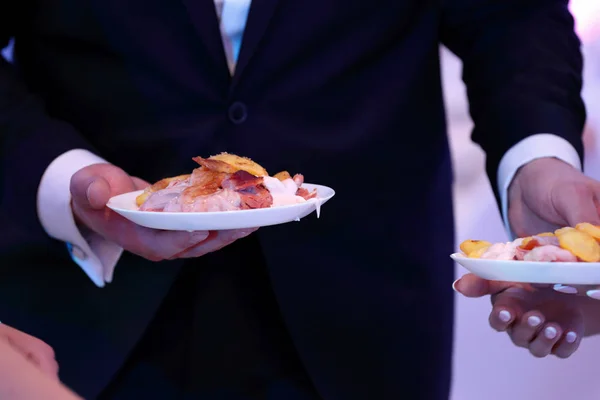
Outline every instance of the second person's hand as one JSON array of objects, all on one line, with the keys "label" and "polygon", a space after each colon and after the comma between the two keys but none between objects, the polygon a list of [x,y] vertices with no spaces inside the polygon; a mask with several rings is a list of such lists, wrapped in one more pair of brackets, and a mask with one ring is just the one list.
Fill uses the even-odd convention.
[{"label": "second person's hand", "polygon": [[547,288],[535,288],[527,284],[484,280],[470,273],[463,276],[455,282],[453,286],[456,291],[467,297],[476,298],[491,295],[492,309],[489,316],[490,326],[500,332],[506,332],[515,345],[528,349],[531,354],[537,357],[544,357],[551,354],[561,358],[567,358],[576,351],[583,337],[592,330],[586,331],[584,314],[595,317],[600,309],[594,310],[587,303],[591,300],[567,296]]}]

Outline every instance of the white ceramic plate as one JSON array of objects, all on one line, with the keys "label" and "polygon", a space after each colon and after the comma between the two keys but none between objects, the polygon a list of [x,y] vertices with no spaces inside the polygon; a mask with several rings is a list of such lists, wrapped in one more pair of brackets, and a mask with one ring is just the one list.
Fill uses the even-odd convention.
[{"label": "white ceramic plate", "polygon": [[305,184],[301,186],[310,191],[317,188],[317,197],[303,203],[259,209],[215,212],[157,212],[139,211],[135,201],[136,197],[144,191],[139,191],[127,193],[111,198],[106,206],[131,221],[142,226],[155,229],[181,231],[208,230],[223,230],[261,227],[286,223],[299,220],[315,211],[318,218],[321,206],[335,195],[334,190],[325,186],[310,184]]},{"label": "white ceramic plate", "polygon": [[468,270],[478,276],[485,279],[514,282],[556,284],[587,285],[596,285],[600,284],[600,263],[572,262],[541,262],[481,259],[469,258],[460,253],[453,253],[451,258]]}]

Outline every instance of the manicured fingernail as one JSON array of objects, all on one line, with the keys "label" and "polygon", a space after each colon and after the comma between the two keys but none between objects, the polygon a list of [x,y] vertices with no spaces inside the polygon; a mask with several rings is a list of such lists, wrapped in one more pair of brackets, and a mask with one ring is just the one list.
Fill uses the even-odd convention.
[{"label": "manicured fingernail", "polygon": [[510,312],[506,310],[501,310],[498,315],[500,320],[504,322],[509,322],[511,318],[511,314]]},{"label": "manicured fingernail", "polygon": [[575,342],[577,338],[577,334],[574,332],[571,331],[567,333],[565,339],[567,343],[571,343],[571,344]]},{"label": "manicured fingernail", "polygon": [[541,323],[541,318],[537,316],[533,315],[531,316],[529,316],[527,320],[528,324],[532,327],[536,327],[540,325]]},{"label": "manicured fingernail", "polygon": [[456,279],[452,284],[452,288],[455,292],[460,293],[457,289],[456,286],[459,280],[460,279]]},{"label": "manicured fingernail", "polygon": [[544,336],[548,339],[552,340],[552,339],[556,338],[558,331],[557,333],[557,329],[551,326],[547,327],[546,327],[544,331]]},{"label": "manicured fingernail", "polygon": [[567,294],[577,294],[578,292],[576,288],[559,284],[555,285],[554,285],[553,289],[556,291]]},{"label": "manicured fingernail", "polygon": [[591,298],[598,300],[600,300],[600,290],[590,290],[586,292],[587,296],[588,296]]}]

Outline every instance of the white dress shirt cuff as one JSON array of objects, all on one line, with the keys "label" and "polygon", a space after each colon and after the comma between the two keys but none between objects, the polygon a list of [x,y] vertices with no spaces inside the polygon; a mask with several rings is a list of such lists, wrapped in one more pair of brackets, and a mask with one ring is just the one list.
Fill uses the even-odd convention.
[{"label": "white dress shirt cuff", "polygon": [[547,157],[557,158],[567,163],[580,170],[582,168],[580,158],[575,148],[566,140],[559,136],[551,134],[537,134],[528,137],[522,140],[508,150],[501,160],[498,169],[497,180],[501,201],[501,208],[504,224],[511,240],[515,240],[516,236],[511,228],[508,218],[508,189],[515,175],[520,168],[526,164],[536,159]]},{"label": "white dress shirt cuff", "polygon": [[107,161],[86,150],[80,149],[74,149],[60,155],[49,165],[42,177],[37,194],[37,212],[41,225],[49,236],[58,240],[66,242],[72,258],[98,287],[103,287],[107,281],[111,283],[114,269],[122,253],[123,249],[117,245],[107,241],[99,235],[92,232],[84,232],[79,230],[75,222],[71,207],[70,179],[80,169],[93,164],[102,163],[107,163]]}]

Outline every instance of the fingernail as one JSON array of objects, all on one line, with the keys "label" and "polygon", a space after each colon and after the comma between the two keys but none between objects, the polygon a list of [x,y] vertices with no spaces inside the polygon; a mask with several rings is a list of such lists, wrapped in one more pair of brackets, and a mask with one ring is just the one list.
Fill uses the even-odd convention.
[{"label": "fingernail", "polygon": [[567,333],[565,338],[566,342],[571,344],[575,342],[577,338],[577,334],[574,332],[571,331]]},{"label": "fingernail", "polygon": [[[97,198],[94,198],[92,191],[93,191],[93,187],[98,181],[99,183],[99,179],[95,179],[87,186],[85,194],[88,205],[94,209],[99,209],[104,208],[105,204],[98,204],[99,202]],[[102,203],[101,200],[100,203]]]},{"label": "fingernail", "polygon": [[95,181],[92,181],[92,183],[90,183],[86,189],[86,199],[89,204],[91,204],[91,188]]},{"label": "fingernail", "polygon": [[578,292],[576,288],[559,284],[557,284],[552,288],[556,291],[566,294],[577,294]]},{"label": "fingernail", "polygon": [[529,316],[527,320],[528,324],[532,327],[536,327],[540,325],[541,323],[541,318],[537,316]]},{"label": "fingernail", "polygon": [[547,327],[546,327],[544,331],[544,336],[548,339],[552,340],[552,339],[556,338],[558,331],[557,333],[557,329],[551,326]]},{"label": "fingernail", "polygon": [[511,320],[511,314],[510,312],[506,310],[501,310],[498,315],[500,320],[504,322],[507,322]]},{"label": "fingernail", "polygon": [[193,242],[199,242],[204,240],[208,237],[209,233],[210,232],[202,231],[195,231],[190,234],[190,240]]},{"label": "fingernail", "polygon": [[460,293],[457,289],[457,283],[458,283],[460,279],[456,279],[452,284],[452,288],[455,292]]},{"label": "fingernail", "polygon": [[588,296],[591,298],[598,300],[600,300],[600,290],[590,290],[586,292],[587,296]]}]

